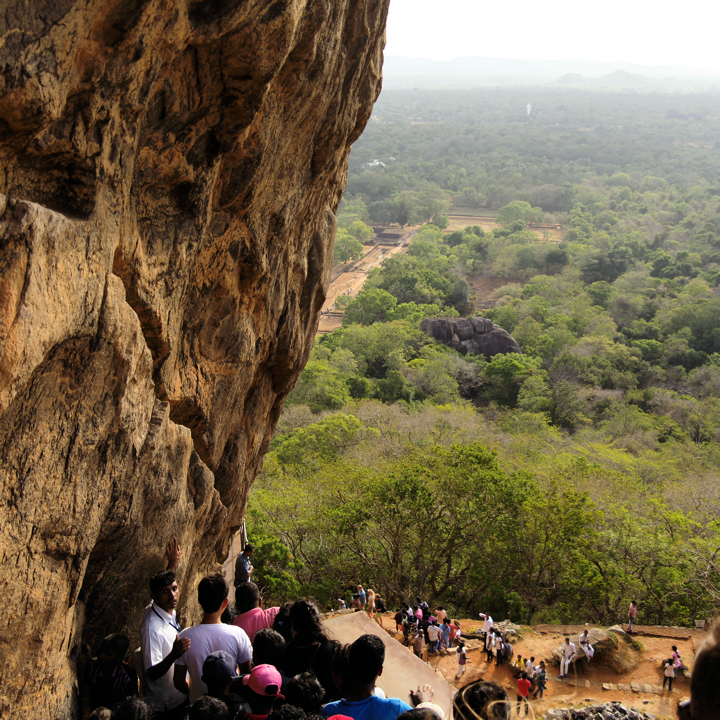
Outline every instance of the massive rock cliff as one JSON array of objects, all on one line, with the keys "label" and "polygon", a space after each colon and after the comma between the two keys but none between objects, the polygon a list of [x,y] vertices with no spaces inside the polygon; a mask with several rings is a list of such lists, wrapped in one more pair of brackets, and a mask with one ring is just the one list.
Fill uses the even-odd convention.
[{"label": "massive rock cliff", "polygon": [[285,399],[308,356],[329,279],[337,207],[344,185],[350,144],[360,135],[379,91],[387,0],[8,0],[0,13],[0,491],[0,716],[31,718],[71,717],[77,705],[76,671],[89,643],[112,630],[135,634],[150,574],[160,568],[164,543],[176,534],[184,551],[180,571],[186,601],[193,596],[197,577],[225,555]]}]

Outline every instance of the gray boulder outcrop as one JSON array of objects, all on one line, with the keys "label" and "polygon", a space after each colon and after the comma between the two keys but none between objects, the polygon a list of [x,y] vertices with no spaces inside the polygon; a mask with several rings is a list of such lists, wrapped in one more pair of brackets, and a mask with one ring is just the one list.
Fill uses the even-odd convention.
[{"label": "gray boulder outcrop", "polygon": [[425,318],[420,325],[420,329],[430,336],[464,355],[468,354],[483,355],[488,359],[497,354],[521,353],[520,347],[510,334],[487,318],[477,317],[470,318]]},{"label": "gray boulder outcrop", "polygon": [[552,709],[546,712],[541,716],[543,720],[656,720],[656,716],[652,713],[640,711],[634,707],[627,707],[619,702],[609,702],[576,708],[562,708]]},{"label": "gray boulder outcrop", "polygon": [[182,548],[180,617],[185,625],[197,622],[197,579],[224,559],[285,400],[309,356],[330,278],[336,210],[346,184],[349,149],[363,130],[379,92],[388,0],[5,0],[0,15],[0,531],[0,714],[3,718],[66,719],[77,715],[78,675],[100,636],[124,631],[137,646],[137,627],[151,574],[161,569],[165,542],[176,535]]}]

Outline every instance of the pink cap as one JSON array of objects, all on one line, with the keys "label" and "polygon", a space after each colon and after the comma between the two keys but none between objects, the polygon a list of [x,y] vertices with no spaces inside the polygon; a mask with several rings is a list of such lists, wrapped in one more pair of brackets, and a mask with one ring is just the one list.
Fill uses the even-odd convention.
[{"label": "pink cap", "polygon": [[250,674],[244,676],[242,679],[243,684],[249,686],[251,690],[260,695],[285,699],[283,695],[279,693],[282,683],[282,677],[277,669],[273,665],[263,664],[253,668]]}]

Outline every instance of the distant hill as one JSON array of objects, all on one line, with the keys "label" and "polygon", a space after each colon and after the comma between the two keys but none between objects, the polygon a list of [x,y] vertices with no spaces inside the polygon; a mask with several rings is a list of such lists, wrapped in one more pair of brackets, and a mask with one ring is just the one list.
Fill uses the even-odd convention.
[{"label": "distant hill", "polygon": [[677,84],[681,83],[684,89],[687,85],[687,80],[679,78],[653,78],[643,75],[622,70],[617,70],[609,74],[594,78],[575,73],[567,73],[557,80],[555,84],[571,87],[614,89],[628,89],[646,91],[667,89],[668,84]]},{"label": "distant hill", "polygon": [[502,85],[561,85],[577,87],[648,91],[691,91],[720,89],[720,73],[707,70],[668,66],[644,66],[627,62],[606,62],[579,60],[535,61],[476,57],[457,58],[446,62],[398,56],[385,57],[383,72],[385,87],[392,88],[472,87]]}]

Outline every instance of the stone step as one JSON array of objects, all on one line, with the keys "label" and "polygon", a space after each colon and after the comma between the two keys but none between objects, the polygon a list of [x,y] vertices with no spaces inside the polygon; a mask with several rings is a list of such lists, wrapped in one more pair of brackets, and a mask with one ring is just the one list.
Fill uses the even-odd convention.
[{"label": "stone step", "polygon": [[628,684],[626,683],[602,683],[602,689],[606,691],[617,692],[615,691],[626,692],[633,692],[638,693],[642,692],[648,694],[663,694],[664,691],[662,686],[654,685],[647,683],[639,683],[634,681]]}]

